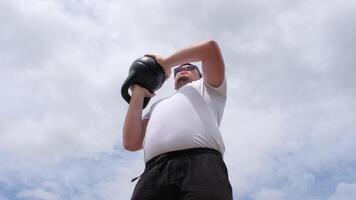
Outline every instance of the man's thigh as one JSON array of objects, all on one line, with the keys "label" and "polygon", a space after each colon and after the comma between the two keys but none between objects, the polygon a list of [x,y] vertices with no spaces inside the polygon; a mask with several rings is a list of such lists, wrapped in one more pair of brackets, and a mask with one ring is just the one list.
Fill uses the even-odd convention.
[{"label": "man's thigh", "polygon": [[229,181],[227,169],[224,162],[221,157],[213,154],[204,154],[206,155],[196,156],[190,160],[191,163],[187,165],[187,169],[185,177],[183,178],[181,187],[182,191],[182,196],[181,200],[218,200],[232,200],[232,190],[231,185]]},{"label": "man's thigh", "polygon": [[146,173],[141,176],[136,185],[132,195],[131,200],[178,200],[178,196],[175,190],[172,190],[169,184],[169,169],[168,164],[166,161],[165,163],[159,164],[155,166]]}]

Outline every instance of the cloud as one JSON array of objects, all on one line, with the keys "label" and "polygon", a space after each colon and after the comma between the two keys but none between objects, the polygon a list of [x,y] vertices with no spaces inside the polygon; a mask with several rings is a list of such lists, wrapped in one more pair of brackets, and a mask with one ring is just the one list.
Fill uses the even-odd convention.
[{"label": "cloud", "polygon": [[31,199],[48,200],[54,200],[59,199],[56,196],[46,191],[44,191],[40,189],[33,189],[35,190],[31,190],[23,191],[17,194],[16,197],[20,199]]},{"label": "cloud", "polygon": [[265,189],[256,194],[256,197],[255,195],[254,199],[259,200],[267,199],[274,200],[281,200],[286,198],[283,196],[283,192],[282,191],[274,190],[269,190]]},{"label": "cloud", "polygon": [[25,161],[12,158],[2,158],[1,161],[6,164],[1,167],[0,178],[1,193],[6,197],[10,199],[104,199],[113,199],[117,198],[128,199],[131,195],[134,185],[130,181],[133,177],[138,176],[143,169],[142,161],[140,155],[126,155],[121,149],[116,149],[116,151],[111,153],[92,154],[89,156],[83,156],[79,158],[68,159],[55,163],[49,163]]},{"label": "cloud", "polygon": [[346,200],[350,199],[350,200],[355,198],[356,196],[356,184],[354,183],[339,183],[337,186],[335,193],[327,200]]},{"label": "cloud", "polygon": [[[356,180],[355,171],[354,123],[356,106],[355,73],[355,8],[355,2],[315,1],[303,1],[289,2],[277,0],[269,2],[259,1],[174,1],[167,3],[160,1],[131,2],[117,1],[16,1],[0,1],[0,58],[2,62],[0,69],[0,96],[2,103],[0,110],[0,199],[114,199],[119,196],[128,200],[134,186],[129,180],[140,173],[143,167],[142,154],[124,152],[121,147],[121,131],[127,107],[120,94],[120,87],[126,77],[129,66],[134,59],[146,53],[156,53],[166,56],[178,49],[194,42],[211,38],[218,41],[225,59],[228,90],[228,100],[221,128],[226,145],[225,157],[234,189],[235,199],[340,199],[352,194],[353,184]],[[170,79],[151,102],[172,93],[173,83]]]}]

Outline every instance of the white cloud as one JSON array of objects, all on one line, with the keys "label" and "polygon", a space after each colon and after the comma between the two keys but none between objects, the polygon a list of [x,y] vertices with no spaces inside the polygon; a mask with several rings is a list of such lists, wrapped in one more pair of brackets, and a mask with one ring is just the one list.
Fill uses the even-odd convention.
[{"label": "white cloud", "polygon": [[41,189],[35,189],[31,190],[27,190],[19,192],[16,196],[17,198],[22,199],[28,199],[45,200],[57,200],[58,198],[56,196],[49,192],[45,191]]},{"label": "white cloud", "polygon": [[[145,53],[158,53],[165,56],[186,45],[204,39],[213,38],[219,42],[225,59],[228,84],[228,102],[221,126],[227,149],[225,156],[237,199],[340,199],[346,194],[352,194],[353,185],[343,182],[355,182],[355,130],[353,123],[355,116],[355,63],[355,3],[351,1],[300,1],[290,2],[277,0],[269,2],[259,1],[175,1],[168,3],[157,1],[134,2],[114,1],[16,1],[0,1],[0,59],[2,63],[0,67],[0,163],[0,194],[4,198],[115,199],[119,195],[128,200],[134,185],[127,180],[139,173],[143,166],[140,154],[119,152],[119,156],[108,159],[98,158],[102,154],[112,154],[114,146],[121,144],[121,130],[127,105],[120,96],[120,88],[132,61]],[[157,94],[156,99],[172,93],[173,83],[169,80]],[[90,169],[94,179],[87,178]],[[15,190],[19,196],[8,196]],[[102,168],[92,166],[100,162]],[[101,173],[103,169],[111,173]],[[42,170],[36,170],[37,164]]]},{"label": "white cloud", "polygon": [[255,195],[254,199],[259,200],[282,200],[287,199],[284,196],[283,192],[282,191],[274,190],[267,190],[265,189],[259,192]]},{"label": "white cloud", "polygon": [[337,186],[335,193],[327,200],[351,200],[356,198],[356,183],[339,183]]}]

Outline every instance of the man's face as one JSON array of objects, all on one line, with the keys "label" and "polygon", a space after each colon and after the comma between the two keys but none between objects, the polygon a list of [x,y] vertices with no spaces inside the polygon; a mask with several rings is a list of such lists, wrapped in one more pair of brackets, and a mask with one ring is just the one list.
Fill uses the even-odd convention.
[{"label": "man's face", "polygon": [[175,83],[176,89],[181,87],[182,86],[193,81],[200,79],[200,75],[197,69],[195,68],[193,69],[188,66],[190,65],[186,65],[179,67],[183,70],[181,70],[175,75]]}]

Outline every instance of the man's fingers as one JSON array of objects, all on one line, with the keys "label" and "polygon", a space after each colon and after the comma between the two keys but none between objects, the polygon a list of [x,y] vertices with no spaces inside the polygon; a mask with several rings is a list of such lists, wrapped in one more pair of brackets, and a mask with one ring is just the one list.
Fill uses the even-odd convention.
[{"label": "man's fingers", "polygon": [[157,56],[153,54],[145,54],[144,56],[150,57],[156,59],[157,61]]},{"label": "man's fingers", "polygon": [[151,57],[153,58],[160,64],[164,71],[165,75],[165,79],[167,80],[170,76],[171,72],[170,68],[168,68],[162,65],[163,57],[159,55],[153,54],[145,54],[145,56]]}]

